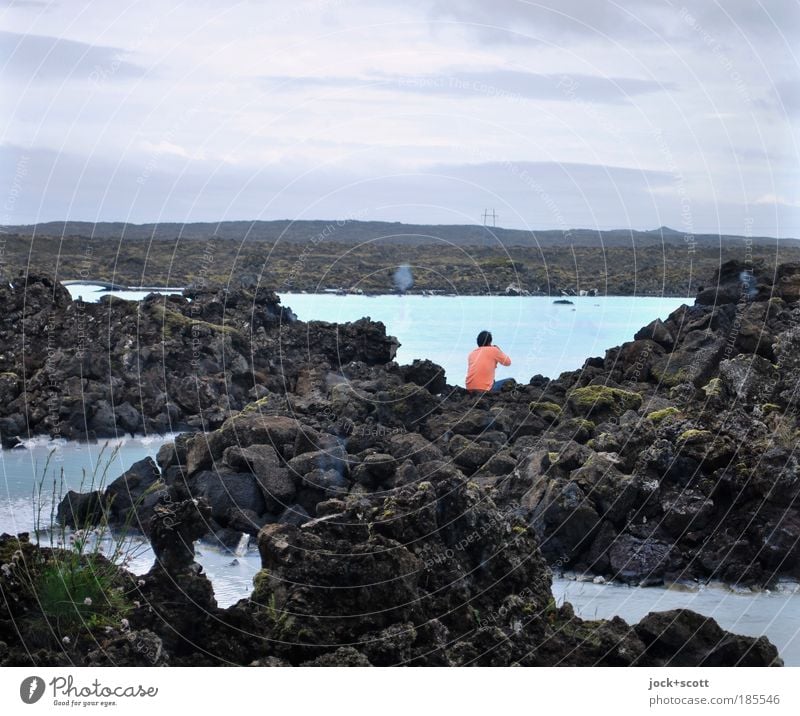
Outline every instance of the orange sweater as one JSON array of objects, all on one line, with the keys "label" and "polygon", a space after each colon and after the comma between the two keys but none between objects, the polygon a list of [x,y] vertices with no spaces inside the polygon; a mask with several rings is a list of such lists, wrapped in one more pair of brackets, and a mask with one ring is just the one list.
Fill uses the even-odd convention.
[{"label": "orange sweater", "polygon": [[498,363],[504,366],[511,366],[511,359],[496,346],[485,346],[476,348],[468,355],[468,368],[465,382],[467,390],[489,391],[493,386],[496,367]]}]

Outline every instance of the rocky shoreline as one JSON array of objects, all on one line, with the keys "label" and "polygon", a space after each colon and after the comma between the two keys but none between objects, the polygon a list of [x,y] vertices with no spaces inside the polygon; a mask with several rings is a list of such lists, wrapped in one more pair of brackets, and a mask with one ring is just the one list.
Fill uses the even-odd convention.
[{"label": "rocky shoreline", "polygon": [[65,287],[45,276],[28,274],[0,288],[0,301],[6,310],[0,321],[0,438],[5,448],[38,434],[81,441],[131,434],[215,429],[236,412],[266,394],[294,391],[304,369],[315,361],[359,361],[384,364],[392,360],[398,342],[386,336],[384,325],[366,320],[343,325],[320,322],[299,323],[273,292],[261,289],[209,290],[186,290],[182,296],[152,294],[139,303],[106,296],[98,304],[73,300]]},{"label": "rocky shoreline", "polygon": [[[800,382],[800,264],[782,264],[775,273],[729,261],[697,301],[641,329],[633,340],[552,381],[535,375],[528,385],[510,384],[501,393],[476,396],[448,384],[441,368],[425,360],[403,367],[391,362],[398,343],[368,319],[342,326],[298,320],[269,292],[244,289],[147,298],[140,305],[108,299],[78,307],[60,285],[32,275],[1,291],[8,310],[0,322],[3,443],[32,431],[83,439],[126,431],[191,430],[162,448],[156,461],[142,461],[98,494],[69,494],[58,510],[61,521],[81,526],[106,516],[116,523],[132,522],[149,537],[159,560],[142,580],[129,576],[136,599],[125,634],[112,629],[101,651],[42,648],[60,663],[102,663],[111,648],[121,663],[140,663],[129,633],[143,634],[169,664],[520,664],[755,665],[779,663],[769,642],[726,634],[714,621],[685,610],[650,615],[631,628],[623,620],[583,621],[551,602],[551,566],[644,585],[697,579],[760,586],[800,574],[800,469],[793,454],[798,428],[795,390]],[[262,563],[252,596],[225,610],[217,609],[210,584],[193,559],[192,540],[209,536],[231,546],[244,532],[257,541]],[[28,663],[8,624],[27,617],[8,598],[0,622],[7,663]],[[9,568],[0,586],[30,612]],[[0,553],[38,549],[5,536]],[[60,386],[57,411],[50,403],[54,382]]]}]

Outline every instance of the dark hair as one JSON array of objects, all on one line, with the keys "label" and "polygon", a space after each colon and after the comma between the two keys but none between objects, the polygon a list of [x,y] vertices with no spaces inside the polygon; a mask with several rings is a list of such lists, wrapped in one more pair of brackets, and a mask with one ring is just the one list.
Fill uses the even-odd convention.
[{"label": "dark hair", "polygon": [[479,333],[477,337],[477,345],[480,347],[489,346],[492,342],[492,334],[488,331],[483,330]]}]

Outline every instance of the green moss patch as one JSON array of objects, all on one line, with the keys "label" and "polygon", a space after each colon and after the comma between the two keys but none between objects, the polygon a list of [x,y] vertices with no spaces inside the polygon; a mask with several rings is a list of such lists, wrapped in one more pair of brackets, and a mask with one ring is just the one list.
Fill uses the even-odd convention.
[{"label": "green moss patch", "polygon": [[560,417],[562,410],[559,405],[551,402],[532,402],[529,407],[531,412],[532,413],[548,420],[554,420]]},{"label": "green moss patch", "polygon": [[600,385],[591,385],[573,390],[569,395],[568,401],[574,411],[587,415],[601,414],[618,417],[629,410],[637,410],[642,405],[642,396],[638,393]]},{"label": "green moss patch", "polygon": [[680,410],[672,406],[649,413],[646,418],[657,425],[662,422],[666,418],[672,416],[681,416]]},{"label": "green moss patch", "polygon": [[706,385],[702,387],[703,392],[705,393],[707,397],[717,397],[721,395],[722,391],[722,381],[718,378],[712,378]]},{"label": "green moss patch", "polygon": [[683,443],[694,444],[704,442],[710,442],[713,438],[712,432],[707,430],[694,429],[690,429],[683,432],[678,438],[678,443]]}]

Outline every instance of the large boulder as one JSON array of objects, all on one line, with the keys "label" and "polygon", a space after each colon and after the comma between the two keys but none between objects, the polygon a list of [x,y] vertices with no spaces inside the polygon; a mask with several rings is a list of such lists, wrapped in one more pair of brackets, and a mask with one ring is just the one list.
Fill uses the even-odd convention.
[{"label": "large boulder", "polygon": [[697,490],[686,488],[687,489],[665,491],[661,493],[661,503],[664,514],[661,523],[668,533],[678,540],[691,532],[697,532],[706,529],[713,519],[714,509],[714,501]]},{"label": "large boulder", "polygon": [[649,339],[668,351],[673,348],[675,341],[674,337],[661,319],[656,319],[649,324],[638,331],[633,337],[636,341]]},{"label": "large boulder", "polygon": [[284,455],[287,451],[291,453],[299,430],[299,424],[296,419],[278,415],[267,415],[252,411],[244,411],[225,421],[220,428],[210,433],[198,433],[187,441],[186,454],[186,468],[190,474],[204,468],[211,467],[216,461],[221,459],[226,448],[237,446],[247,447],[255,444],[272,446],[278,454]]},{"label": "large boulder", "polygon": [[448,450],[454,462],[468,474],[472,474],[491,459],[495,455],[496,450],[490,446],[473,441],[461,435],[456,435],[450,441],[448,445]]},{"label": "large boulder", "polygon": [[411,365],[400,366],[399,370],[400,374],[405,382],[413,383],[425,388],[434,395],[442,393],[446,387],[446,383],[445,372],[443,368],[429,360],[420,360],[416,359]]},{"label": "large boulder", "polygon": [[[115,523],[120,524],[132,521],[135,526],[144,529],[152,514],[152,510],[158,498],[156,492],[161,475],[158,467],[152,458],[148,457],[135,463],[124,473],[112,482],[106,490],[104,496],[109,508],[110,516]],[[135,513],[130,512],[135,509]]]},{"label": "large boulder", "polygon": [[104,504],[101,492],[97,490],[86,493],[80,493],[69,490],[59,503],[57,507],[56,516],[57,522],[62,525],[76,529],[84,529],[93,527],[101,522],[104,512]]},{"label": "large boulder", "polygon": [[619,471],[614,461],[602,455],[596,455],[579,468],[571,472],[570,477],[583,491],[598,514],[615,525],[622,526],[629,511],[634,505],[639,494],[638,487],[634,478]]},{"label": "large boulder", "polygon": [[[484,657],[508,663],[514,652],[522,659],[545,624],[537,617],[550,601],[550,577],[529,530],[497,511],[475,487],[469,486],[463,477],[453,476],[406,486],[385,497],[336,501],[339,509],[298,528],[290,525],[266,525],[258,535],[263,571],[257,575],[251,604],[275,622],[278,653],[296,664],[335,651],[342,645],[355,645],[369,653],[375,663],[451,664],[474,638],[476,615],[491,619],[483,629],[497,629],[512,641],[497,654]],[[450,650],[447,635],[464,643]],[[374,647],[358,646],[375,640]],[[514,634],[513,620],[519,620]]]},{"label": "large boulder", "polygon": [[376,416],[379,423],[389,427],[398,427],[408,430],[419,431],[422,421],[431,416],[438,407],[438,402],[429,391],[412,383],[408,383],[398,387],[378,392],[376,396]]},{"label": "large boulder", "polygon": [[590,547],[602,520],[582,489],[576,482],[558,478],[548,482],[540,501],[533,510],[531,523],[538,535],[543,553],[552,561],[569,562],[582,552]]},{"label": "large boulder", "polygon": [[746,403],[756,402],[761,404],[772,402],[773,395],[780,378],[780,374],[770,361],[758,355],[739,355],[729,360],[724,360],[719,363],[719,376],[723,384],[732,396]]},{"label": "large boulder", "polygon": [[313,348],[314,357],[324,357],[331,365],[340,367],[357,360],[370,365],[383,365],[393,360],[400,343],[393,337],[387,336],[384,324],[380,322],[375,322],[367,317],[350,323],[338,324],[315,321],[308,322],[304,327],[306,345]]},{"label": "large boulder", "polygon": [[251,519],[252,515],[263,515],[267,510],[262,490],[252,473],[234,472],[224,469],[202,471],[192,477],[190,484],[190,492],[193,498],[204,498],[211,506],[211,516],[223,527],[235,522],[237,530],[256,534],[261,525]]},{"label": "large boulder", "polygon": [[660,612],[651,612],[634,626],[634,630],[646,647],[640,661],[660,666],[782,666],[783,662],[774,646],[764,637],[747,637],[724,631],[713,618],[703,616],[686,608]]},{"label": "large boulder", "polygon": [[443,456],[441,450],[421,435],[414,433],[401,432],[390,436],[387,441],[388,447],[388,452],[400,461],[410,459],[416,464],[420,464],[434,460],[441,460]]},{"label": "large boulder", "polygon": [[283,466],[274,448],[269,445],[252,445],[248,447],[231,446],[224,451],[223,458],[224,462],[234,470],[248,470],[252,472],[262,492],[267,512],[280,512],[288,505],[292,503],[296,493],[295,482],[290,474],[290,470]]},{"label": "large boulder", "polygon": [[722,334],[709,332],[705,329],[699,329],[690,332],[683,336],[680,345],[671,352],[656,357],[649,367],[654,380],[666,389],[684,383],[692,383],[698,387],[705,384],[715,373],[720,360],[724,355],[728,339]]},{"label": "large boulder", "polygon": [[611,546],[609,552],[610,565],[615,577],[623,581],[637,583],[645,586],[662,583],[665,574],[671,565],[671,555],[672,549],[670,545],[650,537],[642,539],[626,533],[618,537]]}]

